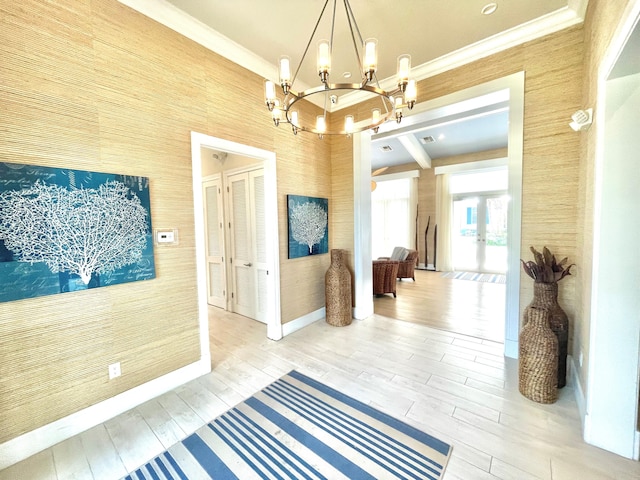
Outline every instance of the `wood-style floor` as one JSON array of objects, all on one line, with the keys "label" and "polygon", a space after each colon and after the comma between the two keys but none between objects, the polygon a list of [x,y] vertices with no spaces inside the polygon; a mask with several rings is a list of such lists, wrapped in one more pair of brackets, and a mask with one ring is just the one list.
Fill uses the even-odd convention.
[{"label": "wood-style floor", "polygon": [[442,330],[459,333],[497,342],[504,342],[505,295],[506,289],[505,284],[443,278],[441,273],[423,270],[415,270],[415,281],[408,279],[399,280],[396,284],[397,290],[395,299],[391,293],[374,298],[374,310],[376,314],[411,322],[418,323]]},{"label": "wood-style floor", "polygon": [[376,315],[344,327],[332,327],[321,320],[276,342],[267,340],[265,325],[211,307],[210,315],[213,368],[212,372],[1,472],[0,480],[81,479],[117,479],[146,462],[172,444],[293,368],[396,417],[453,445],[453,453],[444,476],[445,480],[533,479],[556,480],[637,480],[640,476],[640,464],[585,444],[581,439],[579,418],[572,389],[566,387],[561,391],[559,401],[552,405],[536,404],[521,396],[517,387],[517,361],[503,358],[501,344]]}]

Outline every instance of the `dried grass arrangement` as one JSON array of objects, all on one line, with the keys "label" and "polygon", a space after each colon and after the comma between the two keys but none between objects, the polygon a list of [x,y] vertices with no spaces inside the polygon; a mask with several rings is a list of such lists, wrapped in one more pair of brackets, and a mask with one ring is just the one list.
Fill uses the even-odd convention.
[{"label": "dried grass arrangement", "polygon": [[520,259],[525,273],[533,279],[535,283],[556,283],[566,276],[571,274],[570,269],[576,264],[571,264],[567,266],[568,258],[566,257],[559,262],[557,262],[555,257],[546,246],[543,249],[542,253],[538,252],[532,245],[530,249],[534,256],[535,261],[525,261]]},{"label": "dried grass arrangement", "polygon": [[527,324],[533,308],[547,308],[550,314],[549,326],[558,339],[557,380],[557,386],[562,389],[566,384],[566,364],[568,352],[569,320],[567,315],[558,303],[558,281],[571,274],[570,269],[576,264],[568,264],[568,259],[564,258],[559,263],[545,245],[541,254],[532,245],[530,249],[534,256],[535,261],[521,261],[524,270],[534,281],[534,293],[532,301],[524,310],[523,329]]}]

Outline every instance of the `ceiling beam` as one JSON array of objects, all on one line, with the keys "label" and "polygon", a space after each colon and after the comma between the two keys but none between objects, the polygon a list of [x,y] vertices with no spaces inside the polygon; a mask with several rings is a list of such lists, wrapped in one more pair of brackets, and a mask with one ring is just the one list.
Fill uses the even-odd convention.
[{"label": "ceiling beam", "polygon": [[398,139],[400,142],[412,157],[421,167],[423,169],[431,168],[431,158],[425,151],[422,147],[420,141],[416,139],[414,135],[409,135],[405,136],[400,136]]}]

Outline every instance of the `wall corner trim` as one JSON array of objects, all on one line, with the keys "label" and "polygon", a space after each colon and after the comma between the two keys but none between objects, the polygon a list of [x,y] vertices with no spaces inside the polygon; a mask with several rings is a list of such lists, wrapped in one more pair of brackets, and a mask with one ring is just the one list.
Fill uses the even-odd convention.
[{"label": "wall corner trim", "polygon": [[517,359],[519,355],[519,344],[517,341],[509,340],[505,340],[505,344],[504,353],[506,357],[510,358]]},{"label": "wall corner trim", "polygon": [[205,374],[211,372],[211,359],[208,355],[196,362],[169,373],[63,418],[17,437],[0,445],[0,471],[56,444],[83,432],[141,404]]},{"label": "wall corner trim", "polygon": [[286,323],[282,324],[282,335],[286,336],[311,324],[321,319],[325,318],[326,314],[325,306],[321,308],[312,312]]},{"label": "wall corner trim", "polygon": [[587,415],[586,404],[586,398],[579,379],[578,372],[574,358],[570,355],[568,355],[567,360],[569,367],[569,378],[568,383],[573,389],[576,402],[581,420],[583,432],[585,432],[585,423]]}]

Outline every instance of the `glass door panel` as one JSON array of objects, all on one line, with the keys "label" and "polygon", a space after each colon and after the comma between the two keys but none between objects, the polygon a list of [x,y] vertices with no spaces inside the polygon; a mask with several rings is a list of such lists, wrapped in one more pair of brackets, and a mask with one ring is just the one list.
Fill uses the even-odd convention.
[{"label": "glass door panel", "polygon": [[505,273],[507,269],[507,216],[508,200],[506,195],[502,196],[486,197],[484,202],[486,215],[485,229],[484,258],[481,266],[482,272],[495,273]]},{"label": "glass door panel", "polygon": [[453,203],[453,222],[452,229],[453,265],[455,270],[491,273],[505,273],[507,266],[507,211],[508,201],[506,196],[494,195],[490,196],[477,195],[456,198]]},{"label": "glass door panel", "polygon": [[478,213],[478,199],[474,197],[461,198],[463,199],[454,200],[453,205],[452,237],[453,257],[454,270],[462,271],[479,271],[478,256],[478,227],[477,223]]}]

